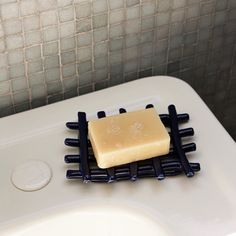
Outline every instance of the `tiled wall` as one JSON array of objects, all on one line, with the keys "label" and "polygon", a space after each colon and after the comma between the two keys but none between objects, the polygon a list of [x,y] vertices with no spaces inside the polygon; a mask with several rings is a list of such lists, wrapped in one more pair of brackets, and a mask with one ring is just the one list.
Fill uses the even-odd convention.
[{"label": "tiled wall", "polygon": [[4,116],[100,89],[117,84],[147,76],[165,74],[176,76],[190,83],[208,104],[232,135],[236,138],[236,108],[236,0],[0,0],[0,116]]}]

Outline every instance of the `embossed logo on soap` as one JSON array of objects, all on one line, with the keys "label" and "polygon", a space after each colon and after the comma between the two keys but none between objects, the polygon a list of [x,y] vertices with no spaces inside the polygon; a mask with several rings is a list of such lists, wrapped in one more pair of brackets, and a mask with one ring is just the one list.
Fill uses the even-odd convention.
[{"label": "embossed logo on soap", "polygon": [[141,139],[139,138],[143,137],[144,133],[143,134],[144,128],[144,127],[143,123],[139,122],[135,122],[129,127],[130,137],[131,139],[136,140]]},{"label": "embossed logo on soap", "polygon": [[111,118],[110,125],[106,130],[108,134],[117,135],[119,135],[121,131],[121,130],[120,126],[116,123],[116,119],[114,119],[116,118],[112,119]]},{"label": "embossed logo on soap", "polygon": [[137,122],[133,123],[130,127],[130,131],[135,134],[140,134],[142,132],[143,128],[143,124],[139,122]]}]

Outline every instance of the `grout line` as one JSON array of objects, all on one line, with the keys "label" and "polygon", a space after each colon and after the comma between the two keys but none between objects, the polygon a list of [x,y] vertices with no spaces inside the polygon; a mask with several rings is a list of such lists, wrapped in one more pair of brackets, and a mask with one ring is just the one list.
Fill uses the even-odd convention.
[{"label": "grout line", "polygon": [[[25,32],[23,20],[24,19],[22,15],[21,16],[20,7],[20,0],[17,0],[18,9],[18,13],[19,19],[21,23],[21,33],[18,34],[22,36],[23,44],[23,58],[24,72],[24,76],[26,81],[29,97],[29,101],[30,109],[32,109],[31,100],[31,92],[29,80],[28,73],[28,61],[27,63],[26,59],[25,44],[26,46]],[[16,113],[15,104],[16,106],[14,99],[13,100],[13,108],[15,113]],[[13,99],[13,95],[12,93],[12,97]]]},{"label": "grout line", "polygon": [[111,10],[110,9],[109,0],[106,0],[107,6],[107,30],[108,38],[107,42],[108,40],[107,46],[108,44],[107,59],[107,67],[108,75],[107,73],[108,86],[110,86],[111,82],[111,74],[110,69],[111,71],[110,60],[110,14]]},{"label": "grout line", "polygon": [[[43,31],[44,29],[42,25],[41,18],[41,13],[39,9],[38,13],[39,21],[39,27],[41,42],[39,45],[40,45],[42,65],[42,71],[44,75],[43,74],[44,90],[46,97],[43,99],[46,101],[46,105],[48,100],[47,97],[47,86],[45,73],[46,69],[45,71],[45,66],[44,61],[45,63],[45,58],[43,50],[44,43],[43,38]],[[32,97],[32,93],[31,96],[31,102],[33,101]]]},{"label": "grout line", "polygon": [[[56,11],[57,21],[57,25],[58,37],[59,35],[57,42],[58,40],[58,54],[57,54],[59,58],[59,65],[60,69],[59,67],[60,73],[60,80],[62,88],[61,92],[64,100],[65,96],[64,97],[65,90],[63,78],[63,69],[61,57],[61,26],[63,23],[65,24],[69,21],[65,22],[64,21],[61,25],[60,23],[59,14],[59,10],[62,8],[57,8]],[[48,100],[47,98],[47,102],[48,104]]]},{"label": "grout line", "polygon": [[142,47],[141,40],[141,35],[142,19],[142,9],[143,3],[141,0],[139,4],[138,3],[139,11],[139,17],[138,19],[140,27],[140,31],[138,33],[137,31],[138,38],[139,36],[138,42],[138,46],[137,44],[138,50],[138,59],[137,57],[138,63],[138,64],[136,75],[138,80],[139,78],[141,63],[141,45]]},{"label": "grout line", "polygon": [[92,55],[91,55],[92,71],[92,91],[95,91],[95,77],[94,79],[95,73],[95,63],[94,48],[95,44],[94,46],[94,30],[93,19],[94,15],[93,8],[93,0],[90,0],[89,3],[90,3],[91,11],[91,28],[92,40],[91,51]]},{"label": "grout line", "polygon": [[78,41],[77,25],[77,21],[78,21],[76,13],[76,5],[75,0],[73,0],[72,3],[74,15],[75,27],[75,33],[74,37],[75,43],[75,57],[76,73],[76,84],[77,84],[76,86],[77,94],[79,94],[79,69],[78,52],[78,44],[77,39]]}]

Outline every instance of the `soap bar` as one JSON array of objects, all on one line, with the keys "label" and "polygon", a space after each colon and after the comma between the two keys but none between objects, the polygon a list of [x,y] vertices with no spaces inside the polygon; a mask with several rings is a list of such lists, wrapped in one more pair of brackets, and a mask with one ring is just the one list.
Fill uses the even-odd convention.
[{"label": "soap bar", "polygon": [[92,146],[97,163],[100,168],[107,168],[150,158],[163,155],[169,153],[170,141],[170,137],[165,127],[161,121],[158,114],[154,108],[125,113],[113,116],[106,117],[88,122],[88,130],[89,136]]}]

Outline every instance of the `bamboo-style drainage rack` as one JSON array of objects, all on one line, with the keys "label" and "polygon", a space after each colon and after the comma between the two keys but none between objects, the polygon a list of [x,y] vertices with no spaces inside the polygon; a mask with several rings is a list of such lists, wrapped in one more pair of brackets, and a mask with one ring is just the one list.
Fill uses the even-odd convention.
[{"label": "bamboo-style drainage rack", "polygon": [[[106,182],[110,183],[115,181],[126,180],[130,180],[135,181],[136,179],[148,177],[155,177],[159,180],[163,179],[167,176],[175,176],[184,172],[187,177],[193,177],[195,172],[200,171],[200,163],[189,163],[186,153],[191,152],[196,150],[196,144],[194,143],[182,144],[181,138],[194,135],[194,130],[191,128],[179,129],[178,124],[189,120],[189,116],[187,113],[181,114],[177,114],[176,109],[174,105],[170,105],[168,108],[169,114],[161,114],[160,118],[164,125],[170,128],[170,134],[172,146],[169,153],[169,154],[159,157],[155,157],[147,160],[135,162],[128,164],[106,169],[100,169],[97,165],[92,150],[91,144],[88,138],[88,128],[86,116],[86,113],[82,112],[78,112],[78,122],[69,122],[65,125],[70,129],[79,131],[79,135],[78,139],[73,139],[69,138],[65,139],[65,145],[79,148],[79,154],[73,155],[65,155],[65,163],[78,163],[79,169],[77,170],[68,170],[66,176],[69,179],[79,179],[86,183],[89,182]],[[106,116],[105,111],[100,111],[96,114],[98,118],[102,118]],[[123,108],[119,108],[119,113],[124,113],[127,111]],[[145,109],[153,108],[153,104],[148,104]]]}]

